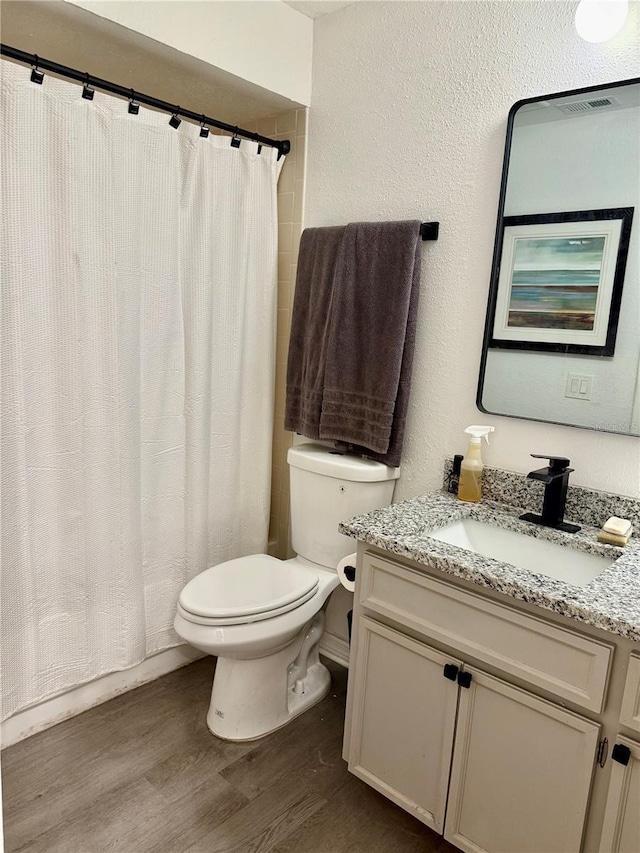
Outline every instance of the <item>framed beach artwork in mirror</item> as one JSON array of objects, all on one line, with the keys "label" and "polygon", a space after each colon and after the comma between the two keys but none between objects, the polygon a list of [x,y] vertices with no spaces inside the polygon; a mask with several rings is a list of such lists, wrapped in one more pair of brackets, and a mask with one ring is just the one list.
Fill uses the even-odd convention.
[{"label": "framed beach artwork in mirror", "polygon": [[634,208],[614,209],[505,217],[503,221],[501,257],[493,311],[492,334],[488,346],[509,348],[613,356]]}]

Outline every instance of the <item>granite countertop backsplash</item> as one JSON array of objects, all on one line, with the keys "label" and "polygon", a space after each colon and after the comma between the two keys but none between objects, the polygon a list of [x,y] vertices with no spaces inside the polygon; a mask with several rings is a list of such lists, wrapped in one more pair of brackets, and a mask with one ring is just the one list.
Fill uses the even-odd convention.
[{"label": "granite countertop backsplash", "polygon": [[[640,642],[640,500],[569,486],[565,519],[583,525],[579,533],[569,534],[521,521],[518,516],[524,511],[540,511],[542,500],[540,485],[518,474],[485,468],[483,501],[476,503],[465,503],[443,490],[395,504],[343,522],[339,528],[342,533],[387,551],[502,593],[621,636]],[[433,539],[430,534],[446,524],[464,518],[471,518],[538,538],[560,543],[581,551],[611,558],[612,564],[585,586],[580,587]],[[597,532],[610,515],[630,518],[636,534],[624,548],[597,543]],[[450,469],[450,460],[445,466],[445,483]]]}]

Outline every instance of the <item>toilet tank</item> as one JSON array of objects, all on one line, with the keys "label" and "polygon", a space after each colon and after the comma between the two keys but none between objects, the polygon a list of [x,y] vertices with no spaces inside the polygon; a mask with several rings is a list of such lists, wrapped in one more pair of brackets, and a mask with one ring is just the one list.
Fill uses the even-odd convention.
[{"label": "toilet tank", "polygon": [[391,468],[381,463],[353,455],[343,454],[324,446],[313,444],[304,444],[290,448],[288,452],[290,480],[291,533],[293,550],[300,556],[325,567],[335,569],[339,560],[356,549],[356,540],[338,533],[339,521],[391,504],[396,479],[400,473],[400,468]]}]

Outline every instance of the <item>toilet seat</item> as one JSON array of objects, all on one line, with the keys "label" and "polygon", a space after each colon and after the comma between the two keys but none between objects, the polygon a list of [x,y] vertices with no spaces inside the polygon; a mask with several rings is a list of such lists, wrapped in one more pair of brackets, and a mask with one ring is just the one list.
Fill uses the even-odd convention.
[{"label": "toilet seat", "polygon": [[292,561],[282,561],[264,554],[260,554],[231,560],[211,567],[200,574],[187,584],[181,593],[177,611],[187,620],[198,624],[215,625],[230,625],[254,622],[271,618],[299,607],[316,593],[319,581],[317,573]]}]

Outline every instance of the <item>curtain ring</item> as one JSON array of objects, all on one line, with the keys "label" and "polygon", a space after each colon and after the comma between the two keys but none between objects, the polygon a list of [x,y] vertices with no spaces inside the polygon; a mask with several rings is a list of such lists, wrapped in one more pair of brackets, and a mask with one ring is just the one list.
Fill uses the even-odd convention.
[{"label": "curtain ring", "polygon": [[31,82],[38,84],[42,84],[44,77],[44,73],[38,70],[39,58],[37,54],[34,54],[35,62],[32,67],[31,77],[30,75]]},{"label": "curtain ring", "polygon": [[93,100],[95,91],[90,85],[90,80],[88,72],[85,72],[85,81],[83,85],[82,98],[89,100]]},{"label": "curtain ring", "polygon": [[241,144],[241,140],[238,136],[238,127],[235,125],[232,138],[230,143],[232,147],[239,148]]},{"label": "curtain ring", "polygon": [[129,114],[138,115],[139,111],[139,104],[135,102],[135,92],[131,87],[130,92],[130,96],[129,100],[128,109]]},{"label": "curtain ring", "polygon": [[181,108],[179,104],[175,109],[169,122],[170,126],[176,129],[180,126],[181,120],[177,115]]},{"label": "curtain ring", "polygon": [[205,126],[205,121],[206,117],[203,113],[201,116],[200,129],[200,137],[207,138],[209,134],[209,128]]}]

